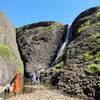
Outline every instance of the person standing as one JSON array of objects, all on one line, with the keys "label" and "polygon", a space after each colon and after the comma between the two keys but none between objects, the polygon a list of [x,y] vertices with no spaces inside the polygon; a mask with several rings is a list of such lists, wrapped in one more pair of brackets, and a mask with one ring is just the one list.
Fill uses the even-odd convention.
[{"label": "person standing", "polygon": [[20,84],[19,75],[17,71],[16,73],[14,83],[13,92],[16,96],[17,92],[18,94],[20,90]]}]

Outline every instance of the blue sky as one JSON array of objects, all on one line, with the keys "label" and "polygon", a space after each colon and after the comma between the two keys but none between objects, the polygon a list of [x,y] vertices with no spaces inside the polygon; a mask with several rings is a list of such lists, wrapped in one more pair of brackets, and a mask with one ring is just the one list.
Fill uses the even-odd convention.
[{"label": "blue sky", "polygon": [[0,10],[4,12],[6,16],[10,19],[13,25],[17,27],[20,26],[24,25],[25,24],[29,24],[34,23],[40,21],[48,21],[52,20],[53,21],[57,21],[65,24],[69,23],[68,24],[72,22],[75,18],[76,17],[81,13],[79,12],[81,12],[91,7],[98,6],[100,6],[100,0],[0,0]]}]

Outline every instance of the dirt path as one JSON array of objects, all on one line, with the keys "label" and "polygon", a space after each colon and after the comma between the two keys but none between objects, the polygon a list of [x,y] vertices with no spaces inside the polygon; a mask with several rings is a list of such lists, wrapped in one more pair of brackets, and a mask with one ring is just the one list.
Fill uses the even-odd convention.
[{"label": "dirt path", "polygon": [[37,85],[35,86],[31,86],[35,89],[33,93],[27,94],[22,94],[14,96],[6,100],[81,100],[79,99],[73,98],[66,96],[65,96],[61,94],[55,90],[50,90],[42,85]]}]

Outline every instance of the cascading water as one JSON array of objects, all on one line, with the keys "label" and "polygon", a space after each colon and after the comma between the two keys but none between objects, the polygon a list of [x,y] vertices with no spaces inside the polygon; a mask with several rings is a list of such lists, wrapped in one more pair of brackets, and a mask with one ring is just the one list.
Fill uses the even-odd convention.
[{"label": "cascading water", "polygon": [[67,28],[66,36],[65,40],[57,54],[57,55],[54,61],[51,66],[55,65],[54,64],[59,58],[62,54],[66,46],[67,45],[68,45],[72,37],[72,24],[69,24]]}]

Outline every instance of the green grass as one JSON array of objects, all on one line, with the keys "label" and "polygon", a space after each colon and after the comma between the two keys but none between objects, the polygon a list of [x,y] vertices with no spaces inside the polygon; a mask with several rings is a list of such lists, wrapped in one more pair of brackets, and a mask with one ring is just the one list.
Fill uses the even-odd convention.
[{"label": "green grass", "polygon": [[18,69],[18,73],[20,73],[20,74],[24,72],[23,62],[20,60],[19,62]]},{"label": "green grass", "polygon": [[95,60],[96,62],[100,62],[100,52],[97,52],[95,56]]},{"label": "green grass", "polygon": [[48,27],[44,27],[43,30],[44,32],[48,32],[52,27],[53,26],[46,26]]},{"label": "green grass", "polygon": [[100,57],[96,57],[95,60],[96,62],[100,62]]},{"label": "green grass", "polygon": [[55,65],[58,67],[60,67],[64,65],[64,62],[62,61],[57,64]]},{"label": "green grass", "polygon": [[100,33],[96,33],[96,34],[91,37],[95,38],[100,38]]},{"label": "green grass", "polygon": [[[56,71],[56,72],[60,71],[62,67],[64,64],[64,62],[62,61],[58,63],[49,69],[52,71]],[[59,69],[60,69],[60,70],[59,71]]]},{"label": "green grass", "polygon": [[100,27],[100,22],[99,22],[95,24],[96,26]]},{"label": "green grass", "polygon": [[97,55],[95,56],[100,57],[100,51],[95,54]]},{"label": "green grass", "polygon": [[57,24],[55,25],[57,28],[61,28],[62,26],[62,24]]},{"label": "green grass", "polygon": [[43,27],[43,31],[46,32],[47,32],[51,29],[54,28],[58,28],[62,27],[62,24],[60,24],[56,23],[58,24],[47,26],[48,27]]},{"label": "green grass", "polygon": [[50,68],[50,71],[58,72],[60,70],[55,67],[57,66],[54,66]]},{"label": "green grass", "polygon": [[95,39],[100,38],[100,33],[97,33],[93,35],[86,39],[91,40],[97,40]]},{"label": "green grass", "polygon": [[88,53],[83,53],[82,58],[84,61],[89,61],[93,59],[93,56]]},{"label": "green grass", "polygon": [[24,73],[24,69],[23,62],[21,60],[19,61],[18,70],[20,82],[20,93],[24,92],[23,91],[24,81],[23,77]]},{"label": "green grass", "polygon": [[89,72],[87,73],[93,74],[100,73],[100,67],[99,67],[95,64],[90,64],[92,65],[88,65],[85,69],[84,71]]},{"label": "green grass", "polygon": [[97,12],[96,14],[96,18],[97,16],[99,19],[100,15],[100,12]]},{"label": "green grass", "polygon": [[86,22],[80,25],[79,30],[78,28],[77,32],[80,32],[88,28],[88,26],[89,28],[91,24],[89,20],[88,22]]},{"label": "green grass", "polygon": [[0,56],[7,56],[7,57],[11,56],[15,56],[15,53],[7,46],[3,44],[0,44]]}]

